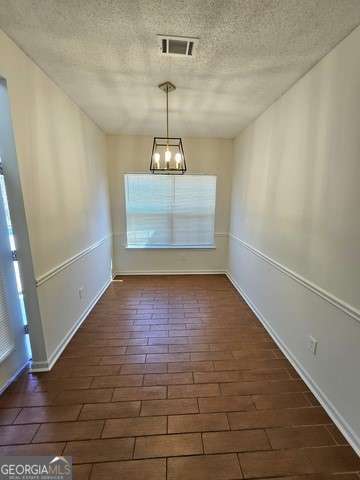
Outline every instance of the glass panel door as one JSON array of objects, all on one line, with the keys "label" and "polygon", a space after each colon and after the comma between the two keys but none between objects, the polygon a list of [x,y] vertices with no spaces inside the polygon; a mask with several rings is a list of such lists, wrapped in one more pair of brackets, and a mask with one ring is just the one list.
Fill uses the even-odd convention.
[{"label": "glass panel door", "polygon": [[0,158],[0,393],[27,362],[29,358],[29,349],[27,343],[27,336],[25,335],[24,326],[26,319],[25,310],[23,305],[22,290],[18,262],[16,255],[16,249],[14,233],[12,227],[8,205],[6,191],[6,184]]}]

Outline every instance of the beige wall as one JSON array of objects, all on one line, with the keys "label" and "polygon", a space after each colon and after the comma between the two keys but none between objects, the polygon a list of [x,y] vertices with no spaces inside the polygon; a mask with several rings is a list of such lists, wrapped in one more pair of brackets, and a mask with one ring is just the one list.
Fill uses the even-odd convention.
[{"label": "beige wall", "polygon": [[[110,221],[106,164],[106,153],[105,136],[55,84],[4,34],[0,31],[0,74],[7,80],[20,173],[36,280],[40,283],[37,289],[45,338],[47,359],[38,359],[45,363],[58,354],[65,337],[74,327],[109,278],[111,261]],[[85,292],[81,300],[78,290],[82,285]],[[100,244],[88,253],[88,248]]]},{"label": "beige wall", "polygon": [[195,250],[188,249],[164,250],[126,250],[126,237],[124,191],[124,173],[148,172],[149,162],[153,138],[144,136],[107,136],[112,218],[114,237],[114,270],[121,273],[162,272],[211,272],[226,270],[227,258],[227,239],[229,210],[232,152],[232,141],[224,139],[194,138],[184,138],[184,147],[189,173],[217,174],[217,196],[215,225],[216,239],[216,250],[207,249]]},{"label": "beige wall", "polygon": [[[360,42],[360,28],[358,28],[242,133],[235,140],[229,248],[229,265],[231,276],[263,320],[283,344],[340,424],[353,444],[360,450],[360,377],[358,368],[360,364],[360,145],[360,58],[358,54]],[[314,357],[307,348],[310,334],[318,340],[318,354]]]}]

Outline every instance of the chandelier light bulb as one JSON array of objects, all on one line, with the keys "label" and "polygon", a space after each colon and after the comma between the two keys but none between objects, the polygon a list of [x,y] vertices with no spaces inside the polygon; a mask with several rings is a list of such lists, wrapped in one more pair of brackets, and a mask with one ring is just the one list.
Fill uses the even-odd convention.
[{"label": "chandelier light bulb", "polygon": [[167,147],[167,150],[165,152],[165,161],[167,165],[168,166],[170,162],[171,158],[171,152]]},{"label": "chandelier light bulb", "polygon": [[180,165],[182,160],[182,156],[180,152],[178,152],[175,154],[176,168],[179,169],[180,167]]},{"label": "chandelier light bulb", "polygon": [[160,154],[159,152],[155,152],[153,156],[153,157],[155,164],[156,168],[159,169],[160,167]]}]

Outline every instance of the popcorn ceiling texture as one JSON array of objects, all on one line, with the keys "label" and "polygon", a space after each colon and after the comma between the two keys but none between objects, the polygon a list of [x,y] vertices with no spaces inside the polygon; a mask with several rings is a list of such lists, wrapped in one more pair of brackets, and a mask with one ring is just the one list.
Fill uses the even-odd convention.
[{"label": "popcorn ceiling texture", "polygon": [[[233,137],[246,126],[360,23],[360,0],[93,0],[0,0],[0,27],[78,104],[106,133],[149,134],[164,134],[164,95],[156,86],[167,79],[174,82],[178,89],[170,98],[170,133],[187,136]],[[196,58],[161,57],[156,36],[160,34],[197,36],[200,40]]]}]

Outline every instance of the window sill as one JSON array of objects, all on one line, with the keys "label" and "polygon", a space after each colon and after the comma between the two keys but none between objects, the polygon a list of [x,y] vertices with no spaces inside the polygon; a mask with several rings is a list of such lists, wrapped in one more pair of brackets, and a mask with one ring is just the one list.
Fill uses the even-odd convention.
[{"label": "window sill", "polygon": [[149,245],[149,246],[130,245],[126,245],[125,249],[134,250],[175,250],[173,249],[180,250],[187,249],[202,250],[211,250],[216,249],[216,245],[207,245],[199,246],[195,245],[191,246],[173,246],[169,245],[159,246],[153,246]]}]

